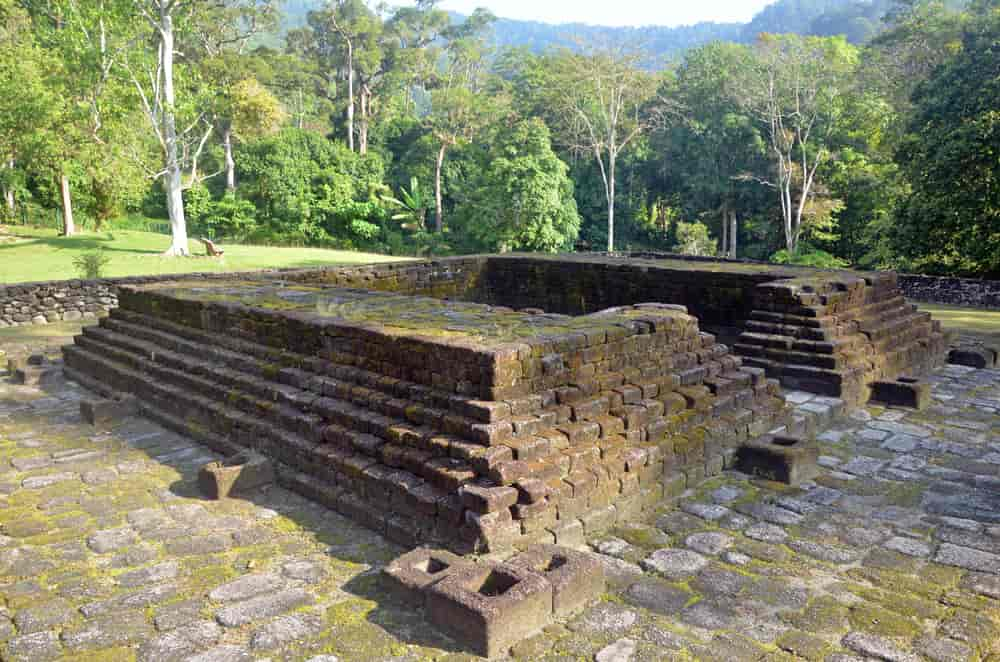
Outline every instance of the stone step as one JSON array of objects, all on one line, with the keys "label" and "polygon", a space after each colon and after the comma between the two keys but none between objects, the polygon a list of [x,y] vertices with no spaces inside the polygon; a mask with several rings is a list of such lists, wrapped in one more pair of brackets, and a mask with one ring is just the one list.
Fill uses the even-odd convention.
[{"label": "stone step", "polygon": [[[246,371],[291,384],[306,382],[317,376],[331,377],[343,382],[380,391],[392,397],[404,397],[424,405],[439,408],[484,424],[509,417],[510,405],[480,401],[455,394],[443,394],[425,386],[316,357],[308,357],[265,345],[201,330],[118,308],[100,322],[102,326],[127,335],[132,335],[180,351],[200,352],[208,349],[224,361],[244,366]],[[527,413],[542,407],[542,400],[524,399],[516,413]]]},{"label": "stone step", "polygon": [[[350,453],[369,456],[374,460],[395,468],[403,467],[440,486],[456,489],[461,483],[488,476],[492,467],[487,460],[487,447],[437,433],[434,429],[414,426],[403,420],[381,417],[382,423],[365,428],[362,422],[374,420],[373,415],[350,404],[326,398],[315,399],[311,404],[314,413],[306,413],[284,404],[274,404],[245,393],[228,390],[200,375],[194,375],[187,370],[167,367],[167,351],[161,351],[154,362],[113,344],[122,339],[113,337],[96,340],[92,332],[78,339],[78,346],[96,355],[109,357],[140,373],[152,376],[159,382],[175,386],[236,409],[257,419],[264,418],[291,434],[300,435],[314,443],[327,443]],[[199,369],[204,375],[209,368],[202,365]]]},{"label": "stone step", "polygon": [[[176,387],[77,345],[64,348],[68,376],[110,395],[120,391],[138,395],[143,413],[177,431],[197,439],[228,455],[241,446],[233,440],[253,439],[252,447],[277,461],[280,481],[398,542],[410,546],[422,543],[443,544],[460,551],[486,550],[510,544],[511,526],[521,535],[544,533],[544,527],[568,526],[591,508],[604,508],[620,495],[631,497],[645,483],[644,493],[659,483],[662,466],[649,464],[656,446],[628,448],[606,462],[597,462],[597,453],[576,448],[576,462],[548,480],[544,507],[531,509],[517,503],[496,523],[462,506],[456,487],[471,483],[471,477],[456,484],[442,485],[405,469],[382,464],[369,457],[349,453],[331,444],[316,443],[255,418],[249,419],[242,410],[202,398],[187,389]],[[647,464],[634,464],[638,452]],[[102,374],[100,382],[87,375]],[[544,471],[530,474],[547,477]]]},{"label": "stone step", "polygon": [[[385,429],[393,425],[407,423],[421,425],[428,419],[446,421],[449,432],[473,439],[485,438],[483,422],[430,406],[417,406],[399,397],[397,393],[378,388],[370,388],[368,384],[377,384],[376,378],[349,382],[304,370],[296,369],[297,374],[290,376],[282,370],[266,367],[262,370],[258,364],[244,355],[209,345],[172,338],[166,333],[150,332],[137,325],[110,320],[99,330],[89,331],[94,336],[100,331],[115,333],[113,344],[130,344],[141,352],[146,351],[168,356],[173,363],[181,363],[197,374],[210,373],[222,383],[255,393],[262,398],[288,404],[309,412],[311,406],[331,407],[330,399],[345,403],[338,413],[339,418],[356,419],[362,430],[370,426]],[[374,401],[383,407],[378,411],[372,411],[366,405]],[[424,401],[441,403],[428,396]],[[122,338],[143,338],[139,341]],[[345,426],[351,427],[351,422],[344,422]],[[186,357],[199,357],[195,361]],[[278,383],[283,376],[288,378]],[[384,416],[393,420],[382,420]]]},{"label": "stone step", "polygon": [[895,335],[899,330],[914,327],[925,327],[929,333],[932,327],[930,313],[911,311],[895,311],[900,314],[885,318],[873,318],[858,324],[859,332],[874,341]]},{"label": "stone step", "polygon": [[[227,385],[250,390],[267,400],[286,401],[297,408],[314,409],[348,428],[363,434],[361,438],[355,437],[355,447],[362,452],[375,453],[380,445],[367,434],[372,433],[388,442],[397,441],[400,435],[421,437],[420,430],[415,434],[411,426],[425,424],[432,427],[445,421],[449,434],[475,436],[477,424],[428,408],[406,407],[398,400],[395,409],[389,408],[373,413],[361,406],[377,398],[368,390],[356,387],[345,392],[343,388],[332,389],[324,377],[311,379],[306,384],[315,388],[324,383],[323,394],[338,394],[354,399],[357,404],[343,403],[333,404],[330,397],[314,398],[308,393],[287,385],[280,385],[275,392],[269,384],[250,375],[240,379],[237,371],[213,367],[210,363],[188,360],[179,354],[166,354],[164,350],[135,341],[130,342],[142,355],[159,353],[159,361],[171,358],[176,367],[197,373],[213,375]],[[551,412],[544,412],[535,418],[529,415],[512,418],[515,444],[506,439],[502,440],[512,446],[531,445],[536,429],[555,423]],[[715,340],[708,334],[703,334],[702,342],[713,354],[725,358],[724,365],[730,368],[726,375],[742,389],[751,382],[751,377],[740,372],[738,359],[727,355],[728,349],[724,345],[710,344]],[[93,335],[112,330],[129,332],[133,335],[155,338],[163,344],[190,352],[200,350],[194,343],[178,342],[162,333],[146,334],[137,325],[112,321],[104,325],[106,329]],[[601,438],[605,437],[607,409],[595,409],[591,406],[583,407],[592,400],[573,403],[570,418],[577,422],[597,421],[602,424]],[[231,352],[224,352],[231,364],[243,368],[248,364],[243,358]],[[201,353],[206,356],[219,357],[221,353],[201,347]],[[602,392],[596,396],[614,401],[615,392]],[[416,445],[430,450],[426,438]],[[110,344],[120,345],[123,340],[108,338]],[[642,441],[641,437],[630,436],[632,442]],[[661,400],[666,400],[668,394],[662,394]],[[398,419],[404,416],[408,417],[405,422]],[[622,415],[627,423],[627,413]]]},{"label": "stone step", "polygon": [[[440,423],[440,415],[433,421],[420,421],[418,415],[411,415],[405,420],[374,412],[348,402],[317,396],[286,385],[278,385],[204,361],[196,361],[149,343],[120,335],[107,329],[92,329],[85,332],[79,344],[95,352],[111,354],[135,367],[150,371],[170,383],[183,382],[185,386],[208,397],[234,405],[250,414],[275,419],[290,430],[318,441],[316,430],[321,430],[323,440],[375,458],[393,467],[404,466],[430,480],[447,470],[450,476],[465,474],[469,466],[457,467],[438,460],[460,454],[460,459],[475,460],[483,449],[452,436],[437,433],[434,427],[417,425],[422,422]],[[593,423],[588,417],[534,434],[502,440],[514,451],[515,459],[543,460],[550,455],[558,453],[561,446],[549,441],[558,437],[564,440],[562,446],[581,442],[577,435],[592,429],[589,440],[596,443],[625,431],[629,414],[625,412],[622,419],[600,414]],[[735,383],[742,373],[732,372],[730,376]],[[653,426],[660,417],[652,416],[649,427]],[[205,380],[218,382],[214,390]],[[644,440],[641,435],[633,438],[636,442]],[[139,361],[153,361],[155,367]],[[748,374],[744,381],[749,383],[752,378]]]},{"label": "stone step", "polygon": [[[410,472],[381,464],[372,459],[346,453],[330,445],[318,444],[259,419],[248,420],[243,411],[213,402],[203,401],[185,389],[169,386],[112,359],[94,354],[79,346],[68,346],[65,350],[68,375],[88,386],[96,386],[108,394],[115,391],[135,393],[140,396],[142,412],[179,432],[193,437],[228,455],[237,445],[232,439],[253,439],[253,443],[247,445],[286,465],[294,471],[307,474],[346,495],[354,494],[353,505],[363,499],[363,504],[379,504],[385,508],[384,514],[375,519],[371,518],[373,508],[366,508],[368,517],[357,517],[358,521],[386,534],[385,523],[389,516],[416,517],[418,509],[438,511],[438,502],[450,498],[447,492]],[[462,510],[457,503],[451,503],[452,509],[458,508],[455,525],[459,525]],[[86,375],[101,374],[105,378],[99,382]]]}]

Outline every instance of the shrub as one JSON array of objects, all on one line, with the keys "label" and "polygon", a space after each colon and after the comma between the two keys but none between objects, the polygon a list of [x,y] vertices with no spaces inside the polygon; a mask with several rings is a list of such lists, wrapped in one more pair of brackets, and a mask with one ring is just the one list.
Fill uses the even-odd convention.
[{"label": "shrub", "polygon": [[102,278],[104,273],[104,269],[110,262],[111,258],[105,254],[102,249],[96,249],[81,253],[73,259],[74,266],[81,278],[86,280],[90,280]]},{"label": "shrub", "polygon": [[801,245],[797,253],[790,253],[785,249],[779,251],[771,256],[770,261],[779,264],[789,264],[827,269],[835,269],[846,268],[850,266],[848,262],[825,251]]},{"label": "shrub", "polygon": [[674,252],[685,255],[700,256],[715,256],[717,249],[716,243],[710,236],[707,226],[699,222],[691,223],[678,222],[676,226],[677,243],[673,248]]}]

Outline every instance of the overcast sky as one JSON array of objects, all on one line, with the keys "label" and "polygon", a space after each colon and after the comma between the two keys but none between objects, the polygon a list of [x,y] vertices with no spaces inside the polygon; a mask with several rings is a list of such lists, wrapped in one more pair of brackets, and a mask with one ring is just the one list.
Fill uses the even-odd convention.
[{"label": "overcast sky", "polygon": [[467,14],[477,7],[486,7],[499,17],[532,20],[550,23],[580,22],[603,25],[662,25],[669,26],[686,25],[704,21],[733,22],[745,22],[774,0],[442,0],[441,7]]}]

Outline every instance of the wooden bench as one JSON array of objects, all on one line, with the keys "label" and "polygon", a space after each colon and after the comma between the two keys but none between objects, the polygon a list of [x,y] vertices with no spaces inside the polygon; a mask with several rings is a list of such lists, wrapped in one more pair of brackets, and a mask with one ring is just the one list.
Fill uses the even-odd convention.
[{"label": "wooden bench", "polygon": [[205,245],[206,249],[206,255],[213,257],[220,257],[224,255],[224,250],[216,246],[213,241],[206,238],[200,238],[199,240]]}]

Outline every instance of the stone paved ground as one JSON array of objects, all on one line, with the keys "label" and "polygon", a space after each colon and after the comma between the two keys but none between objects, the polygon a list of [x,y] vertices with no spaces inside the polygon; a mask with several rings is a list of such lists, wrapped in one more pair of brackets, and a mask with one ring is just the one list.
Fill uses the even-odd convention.
[{"label": "stone paved ground", "polygon": [[[1000,659],[1000,372],[947,368],[935,377],[935,406],[925,413],[873,408],[838,422],[821,435],[823,475],[802,489],[790,489],[730,472],[699,487],[646,524],[636,523],[592,542],[613,580],[605,599],[585,613],[514,648],[521,660],[825,660],[829,662]],[[380,591],[378,570],[402,550],[330,511],[278,488],[263,489],[246,500],[204,501],[193,487],[196,468],[215,457],[205,448],[137,417],[106,431],[81,425],[77,401],[87,393],[59,380],[41,390],[0,382],[0,658],[7,660],[375,660],[467,659],[466,655]],[[804,394],[790,394],[806,410],[824,407]]]}]

